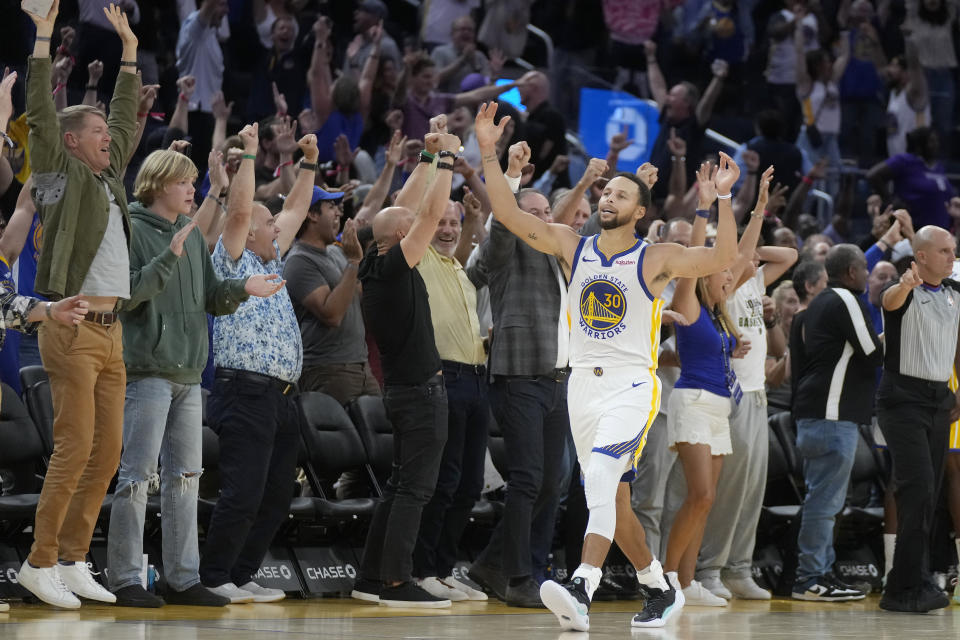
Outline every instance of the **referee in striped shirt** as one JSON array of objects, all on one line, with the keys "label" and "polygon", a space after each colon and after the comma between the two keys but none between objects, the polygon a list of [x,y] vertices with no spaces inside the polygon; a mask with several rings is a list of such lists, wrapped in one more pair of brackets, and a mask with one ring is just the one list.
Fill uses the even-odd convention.
[{"label": "referee in striped shirt", "polygon": [[881,299],[886,343],[883,375],[877,393],[877,414],[880,427],[892,456],[898,527],[894,560],[880,607],[887,610],[920,613],[949,606],[949,598],[933,583],[929,570],[929,545],[931,524],[942,479],[950,423],[960,412],[956,396],[947,388],[952,369],[958,359],[957,347],[960,324],[960,283],[950,279],[957,242],[950,233],[940,227],[926,226],[916,232],[913,242],[915,261],[896,283],[888,286]]}]

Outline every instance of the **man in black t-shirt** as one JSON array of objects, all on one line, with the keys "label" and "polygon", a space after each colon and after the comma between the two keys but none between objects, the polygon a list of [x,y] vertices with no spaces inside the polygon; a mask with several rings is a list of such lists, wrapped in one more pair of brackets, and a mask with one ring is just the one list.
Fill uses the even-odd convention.
[{"label": "man in black t-shirt", "polygon": [[[351,596],[363,600],[404,607],[449,607],[451,601],[434,597],[412,582],[412,555],[419,529],[422,509],[435,491],[441,457],[447,434],[447,401],[440,358],[436,348],[426,287],[416,267],[428,249],[449,198],[454,157],[461,141],[453,134],[428,134],[425,147],[439,156],[435,172],[431,164],[421,163],[406,183],[395,205],[379,212],[372,223],[375,244],[360,264],[359,277],[363,285],[362,307],[367,325],[376,339],[384,374],[384,402],[393,427],[394,447],[393,471],[375,512],[366,540],[360,573]],[[406,206],[423,202],[417,214]]]}]

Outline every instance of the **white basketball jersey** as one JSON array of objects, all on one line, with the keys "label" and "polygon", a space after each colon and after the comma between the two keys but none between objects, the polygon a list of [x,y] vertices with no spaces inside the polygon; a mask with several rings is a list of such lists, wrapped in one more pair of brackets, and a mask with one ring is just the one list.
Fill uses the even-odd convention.
[{"label": "white basketball jersey", "polygon": [[568,297],[571,323],[570,350],[570,366],[575,367],[601,367],[629,366],[656,369],[660,335],[660,324],[663,302],[650,294],[641,276],[644,253],[649,244],[639,239],[632,248],[607,258],[597,247],[598,235],[581,239],[574,257]]}]

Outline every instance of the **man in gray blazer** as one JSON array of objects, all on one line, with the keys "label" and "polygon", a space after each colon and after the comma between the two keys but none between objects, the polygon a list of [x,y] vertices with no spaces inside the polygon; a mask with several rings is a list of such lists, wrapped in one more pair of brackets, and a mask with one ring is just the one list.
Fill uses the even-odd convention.
[{"label": "man in gray blazer", "polygon": [[[504,513],[489,543],[470,569],[470,577],[513,607],[543,607],[534,573],[542,568],[533,567],[532,550],[545,558],[553,535],[558,493],[573,463],[566,454],[569,430],[566,397],[568,327],[561,309],[566,307],[566,283],[556,258],[530,248],[495,220],[481,257],[488,273],[494,327],[490,351],[489,369],[494,379],[489,392],[494,415],[504,436],[509,466],[509,480]],[[545,220],[551,218],[548,200],[537,190],[524,189],[517,193],[518,207]],[[519,183],[520,169],[529,161],[529,152],[516,145],[510,149],[510,166],[506,173]]]}]

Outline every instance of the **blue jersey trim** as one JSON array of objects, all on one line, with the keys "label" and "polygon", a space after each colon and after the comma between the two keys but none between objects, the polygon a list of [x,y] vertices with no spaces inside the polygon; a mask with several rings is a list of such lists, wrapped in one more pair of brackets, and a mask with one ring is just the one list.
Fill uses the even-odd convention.
[{"label": "blue jersey trim", "polygon": [[643,290],[650,300],[653,301],[657,298],[648,290],[643,275],[643,263],[646,249],[650,246],[649,243],[644,243],[644,245],[641,249],[639,254],[637,270],[638,280]]},{"label": "blue jersey trim", "polygon": [[593,237],[593,246],[596,253],[600,258],[602,266],[607,267],[611,267],[616,259],[628,254],[635,250],[638,246],[642,244],[641,240],[638,241],[628,249],[618,253],[608,258],[603,253],[598,246],[599,233]]},{"label": "blue jersey trim", "polygon": [[568,285],[572,284],[574,274],[580,258],[582,250],[585,245],[587,238],[582,236],[580,240],[579,240],[577,248],[573,257],[573,261],[571,267],[571,271],[568,283]]}]

